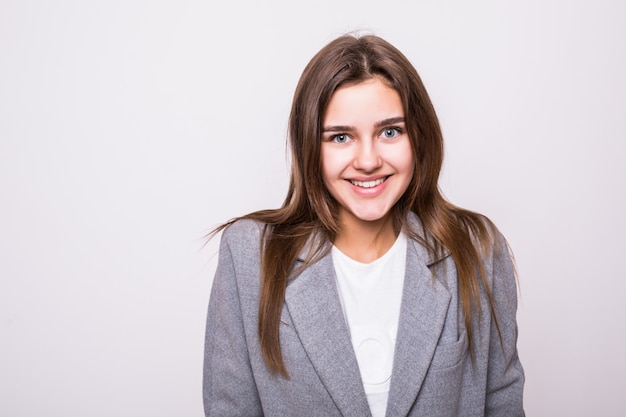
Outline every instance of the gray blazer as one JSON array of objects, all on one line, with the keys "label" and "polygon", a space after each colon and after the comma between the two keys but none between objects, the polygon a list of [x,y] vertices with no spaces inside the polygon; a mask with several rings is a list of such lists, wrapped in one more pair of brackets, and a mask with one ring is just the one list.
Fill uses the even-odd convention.
[{"label": "gray blazer", "polygon": [[[364,417],[370,414],[357,363],[340,303],[331,253],[306,268],[288,284],[281,320],[280,343],[289,379],[268,372],[259,345],[258,332],[259,272],[261,224],[245,220],[236,222],[224,231],[221,239],[219,261],[209,303],[205,349],[203,395],[206,416],[324,416]],[[431,259],[427,250],[416,241],[409,240],[405,279],[387,411],[387,417],[398,416],[492,416],[511,417],[524,416],[522,401],[524,375],[516,349],[517,332],[516,317],[517,291],[513,265],[504,239],[498,234],[492,251],[484,258],[484,268],[491,286],[503,344],[499,339],[485,294],[481,292],[481,312],[474,317],[475,363],[471,361],[458,295],[456,269],[451,257],[446,255],[439,259]],[[410,220],[415,230],[422,230],[419,221],[414,215]]]}]

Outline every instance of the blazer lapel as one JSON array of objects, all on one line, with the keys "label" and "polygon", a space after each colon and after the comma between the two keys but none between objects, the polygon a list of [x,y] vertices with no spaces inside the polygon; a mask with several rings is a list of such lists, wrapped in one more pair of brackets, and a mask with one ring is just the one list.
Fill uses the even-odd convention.
[{"label": "blazer lapel", "polygon": [[398,416],[406,416],[415,402],[427,372],[442,330],[451,298],[450,294],[446,288],[434,279],[429,268],[428,253],[422,245],[410,239],[407,251],[407,261],[401,311],[400,316],[390,391],[388,399],[387,417]]},{"label": "blazer lapel", "polygon": [[319,377],[343,416],[361,417],[371,415],[364,391],[358,366],[351,342],[348,328],[345,321],[336,286],[336,279],[332,259],[330,252],[320,260],[305,269],[288,284],[285,297],[286,305],[301,342]]}]

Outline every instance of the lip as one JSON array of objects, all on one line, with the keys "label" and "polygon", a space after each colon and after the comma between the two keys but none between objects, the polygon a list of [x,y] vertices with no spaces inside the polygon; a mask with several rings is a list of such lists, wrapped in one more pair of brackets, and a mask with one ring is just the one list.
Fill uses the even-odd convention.
[{"label": "lip", "polygon": [[375,187],[383,183],[387,178],[388,177],[382,177],[377,179],[361,180],[353,180],[355,179],[350,180],[351,183],[356,186],[364,188],[370,188]]},{"label": "lip", "polygon": [[362,196],[373,197],[379,195],[385,189],[389,179],[392,175],[381,175],[383,176],[369,177],[358,177],[347,179],[346,180],[354,192]]}]

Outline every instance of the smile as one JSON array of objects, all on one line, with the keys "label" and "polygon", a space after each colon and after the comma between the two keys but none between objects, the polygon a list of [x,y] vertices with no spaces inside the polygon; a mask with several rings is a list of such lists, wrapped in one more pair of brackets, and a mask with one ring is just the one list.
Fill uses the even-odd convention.
[{"label": "smile", "polygon": [[369,181],[365,181],[349,180],[353,185],[364,188],[371,188],[381,184],[389,177],[384,177],[378,179]]}]

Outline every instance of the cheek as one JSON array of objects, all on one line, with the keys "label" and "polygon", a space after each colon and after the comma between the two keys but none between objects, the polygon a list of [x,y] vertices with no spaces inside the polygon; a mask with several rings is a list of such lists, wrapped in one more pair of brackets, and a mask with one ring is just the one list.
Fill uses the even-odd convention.
[{"label": "cheek", "polygon": [[416,169],[415,160],[413,157],[412,149],[408,146],[403,152],[401,156],[396,160],[397,162],[396,168],[398,172],[402,177],[401,191],[400,191],[402,195],[406,193],[413,179],[416,174]]},{"label": "cheek", "polygon": [[416,166],[415,168],[415,163],[414,159],[410,150],[409,149],[408,154],[410,157],[406,159],[405,164],[405,169],[409,178],[412,178],[415,174]]},{"label": "cheek", "polygon": [[321,153],[321,161],[322,175],[325,182],[326,182],[332,169],[332,162],[331,160],[328,152],[324,150],[323,146]]},{"label": "cheek", "polygon": [[339,176],[342,171],[345,164],[343,163],[342,158],[342,153],[335,150],[329,149],[322,147],[321,157],[322,173],[325,181],[334,179]]},{"label": "cheek", "polygon": [[388,156],[389,158],[388,160],[392,162],[398,172],[399,173],[407,176],[412,179],[415,170],[415,166],[412,148],[408,142],[404,146],[400,146],[393,149],[393,154]]}]

